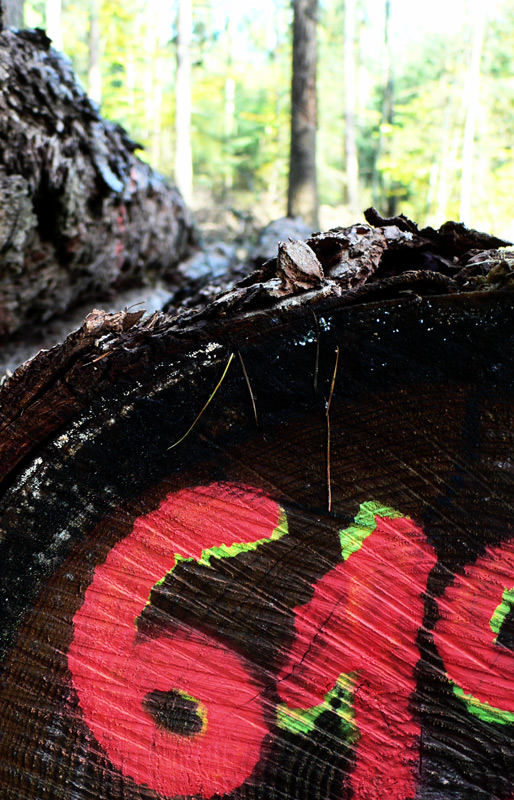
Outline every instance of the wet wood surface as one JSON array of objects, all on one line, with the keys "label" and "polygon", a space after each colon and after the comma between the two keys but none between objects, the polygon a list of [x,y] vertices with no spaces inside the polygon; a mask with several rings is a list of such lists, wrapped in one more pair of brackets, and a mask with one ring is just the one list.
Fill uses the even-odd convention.
[{"label": "wet wood surface", "polygon": [[[488,281],[485,268],[467,293],[462,283],[442,292],[431,279],[385,274],[374,282],[341,266],[335,233],[308,242],[324,270],[321,286],[284,295],[280,261],[208,307],[175,318],[93,314],[78,334],[17,372],[3,387],[2,473],[0,515],[3,574],[0,787],[5,798],[162,800],[169,797],[310,798],[509,800],[514,794],[514,653],[512,491],[512,295],[505,267]],[[339,264],[345,291],[329,274]]]}]

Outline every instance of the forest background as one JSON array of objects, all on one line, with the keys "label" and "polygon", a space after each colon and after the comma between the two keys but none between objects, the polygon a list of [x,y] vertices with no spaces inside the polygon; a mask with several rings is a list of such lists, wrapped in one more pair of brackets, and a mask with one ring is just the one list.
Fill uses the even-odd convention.
[{"label": "forest background", "polygon": [[[317,119],[317,169],[321,228],[353,223],[371,203],[384,214],[403,212],[421,224],[439,225],[447,219],[460,219],[470,226],[514,239],[511,201],[514,185],[514,4],[508,0],[434,0],[429,4],[392,0],[321,0],[318,14]],[[292,6],[287,0],[239,0],[192,0],[191,62],[193,185],[191,207],[224,206],[250,213],[262,224],[285,213],[287,204],[291,101]],[[49,0],[24,0],[23,25],[45,28],[57,48],[65,52],[90,96],[100,104],[102,115],[123,125],[144,149],[137,153],[170,179],[175,179],[176,124],[177,3],[154,0]]]}]

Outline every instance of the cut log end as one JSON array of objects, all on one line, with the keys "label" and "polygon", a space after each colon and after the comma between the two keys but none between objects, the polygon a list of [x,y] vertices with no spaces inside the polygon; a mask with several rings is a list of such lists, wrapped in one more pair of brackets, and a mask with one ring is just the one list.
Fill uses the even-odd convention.
[{"label": "cut log end", "polygon": [[4,573],[2,586],[0,783],[2,798],[109,799],[230,798],[234,800],[341,798],[409,800],[413,797],[509,799],[514,784],[512,606],[514,556],[509,500],[512,441],[512,363],[504,346],[512,334],[512,289],[504,253],[490,252],[488,263],[465,256],[457,263],[413,231],[363,225],[319,234],[287,251],[288,292],[274,296],[285,262],[280,256],[209,306],[174,317],[95,313],[65,342],[19,369],[1,388],[0,547]]}]

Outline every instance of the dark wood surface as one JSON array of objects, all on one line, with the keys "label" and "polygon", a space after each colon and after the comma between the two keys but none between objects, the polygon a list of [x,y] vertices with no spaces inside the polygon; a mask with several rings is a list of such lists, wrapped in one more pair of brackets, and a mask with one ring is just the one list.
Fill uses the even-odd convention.
[{"label": "dark wood surface", "polygon": [[[504,572],[512,566],[512,291],[483,282],[483,290],[436,293],[416,275],[421,291],[389,297],[388,274],[363,296],[358,287],[339,295],[322,288],[286,294],[279,266],[266,291],[280,295],[256,308],[245,309],[252,282],[217,302],[217,307],[175,319],[93,316],[79,334],[18,372],[3,388],[3,479],[0,498],[2,581],[0,787],[6,800],[156,798],[176,796],[251,798],[391,798],[510,800],[514,793],[514,747],[512,718],[513,613],[505,606],[491,652],[508,671],[480,662],[474,677],[482,697],[500,697],[501,706],[487,719],[455,692],[455,676],[467,662],[459,627],[476,621],[476,643],[483,633],[478,566],[495,576],[496,607],[502,604]],[[183,558],[149,584],[148,601],[131,620],[134,663],[124,662],[123,680],[104,735],[93,707],[113,691],[109,678],[81,682],[80,653],[97,669],[95,641],[86,646],[81,637],[95,617],[87,603],[99,586],[97,648],[102,648],[105,593],[100,578],[146,528],[178,537],[168,547]],[[166,759],[143,741],[140,760],[129,759],[128,738],[115,739],[119,716],[138,687],[140,652],[170,641],[170,670],[181,652],[190,658],[175,685],[153,687],[132,714],[144,714],[171,743]],[[186,692],[180,680],[200,681],[204,681],[207,726],[226,701],[226,740],[202,738],[198,691]],[[350,556],[343,545],[364,505],[374,502],[376,528]],[[339,673],[352,675],[351,689],[339,682],[313,721],[300,694],[317,693]],[[453,618],[461,579],[470,586],[471,621]],[[159,514],[188,518],[193,545],[186,545]],[[201,558],[200,551],[224,544],[251,542],[253,529],[259,546]],[[115,658],[127,632],[120,612],[105,658]],[[236,714],[237,690],[221,702],[227,676],[239,673],[243,707]],[[120,570],[121,583],[141,573],[140,557]],[[161,548],[150,536],[148,564],[159,563]],[[288,534],[273,535],[279,514],[287,518]],[[463,648],[461,665],[452,663],[452,646]],[[316,251],[329,282],[326,250]],[[310,629],[310,643],[301,642],[302,625]],[[293,714],[295,691],[303,714]],[[204,413],[182,439],[208,400]],[[372,745],[374,724],[381,737]]]}]

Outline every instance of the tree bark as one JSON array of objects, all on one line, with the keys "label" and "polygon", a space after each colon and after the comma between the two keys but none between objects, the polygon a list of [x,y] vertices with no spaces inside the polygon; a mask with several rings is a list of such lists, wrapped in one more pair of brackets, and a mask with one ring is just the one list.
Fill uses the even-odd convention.
[{"label": "tree bark", "polygon": [[[383,121],[388,130],[386,152],[390,152],[390,133],[394,119],[394,71],[391,26],[392,0],[386,0],[385,11],[385,21],[384,28],[386,63],[386,79],[384,97],[384,102]],[[397,198],[394,189],[394,180],[388,179],[386,186],[386,190],[385,205],[387,214],[393,216],[397,211]]]},{"label": "tree bark", "polygon": [[191,140],[191,59],[190,52],[192,36],[192,0],[179,0],[177,23],[177,64],[175,102],[176,126],[176,142],[175,177],[177,185],[187,204],[192,201],[193,183],[192,149]]},{"label": "tree bark", "polygon": [[380,170],[380,159],[388,155],[390,132],[394,117],[394,78],[393,57],[391,35],[391,13],[392,9],[391,0],[385,0],[384,11],[384,35],[383,68],[384,81],[383,88],[382,116],[380,127],[375,163],[373,187],[374,204],[384,206],[386,215],[395,216],[397,200],[389,178],[385,179]]},{"label": "tree bark", "polygon": [[173,278],[175,265],[189,253],[193,234],[191,217],[176,189],[167,185],[164,180],[133,155],[136,146],[120,126],[104,121],[78,84],[67,62],[51,47],[43,32],[3,32],[0,36],[0,65],[5,78],[0,89],[0,300],[0,337],[14,332],[24,324],[47,320],[86,298],[104,296],[115,287],[140,283],[155,273]]},{"label": "tree bark", "polygon": [[[309,308],[313,302],[322,310],[324,303],[347,306],[406,298],[413,302],[439,294],[449,295],[484,290],[502,290],[512,286],[513,252],[497,249],[508,247],[509,242],[466,228],[461,224],[447,222],[437,231],[431,228],[420,229],[405,216],[385,220],[372,208],[364,212],[369,223],[313,235],[305,240],[308,248],[319,262],[320,270],[311,279],[312,291],[291,287],[291,267],[287,259],[271,258],[253,274],[228,287],[222,283],[220,289],[202,293],[202,284],[190,282],[177,290],[184,307],[172,306],[173,318],[182,311],[176,328],[163,316],[147,321],[148,329],[168,330],[171,338],[182,328],[197,326],[201,339],[205,325],[209,328],[211,338],[217,336],[221,325],[231,335],[248,316],[265,326],[280,308]],[[0,396],[0,427],[3,423],[10,436],[0,440],[0,484],[31,450],[34,441],[42,441],[49,432],[48,426],[62,426],[100,391],[102,381],[112,379],[110,364],[111,354],[102,360],[102,371],[92,359],[105,351],[94,349],[101,336],[123,331],[118,316],[97,312],[83,329],[69,336],[66,344],[40,354],[37,361],[27,362],[7,383],[10,393]],[[47,402],[60,411],[53,418],[42,412],[37,400],[42,374],[55,369],[59,374],[73,369],[79,355],[87,369],[86,394],[75,397],[69,408],[61,399],[61,391],[68,398],[68,388],[59,382],[47,384],[52,397]],[[130,345],[121,369],[139,370],[138,351]],[[123,325],[133,327],[143,313],[139,312],[125,316]],[[284,238],[290,239],[290,228],[286,225]],[[301,257],[296,270],[301,279]],[[24,405],[22,412],[17,411],[18,404]]]},{"label": "tree bark", "polygon": [[2,25],[6,27],[11,27],[19,29],[23,27],[24,11],[24,0],[1,0],[0,5],[0,30],[2,29]]},{"label": "tree bark", "polygon": [[283,242],[277,258],[206,308],[174,317],[92,313],[68,341],[26,363],[0,390],[1,680],[0,788],[3,800],[50,797],[54,800],[99,800],[229,796],[235,800],[309,800],[350,795],[358,799],[509,797],[514,777],[512,726],[512,620],[510,594],[514,565],[508,466],[512,451],[512,365],[504,347],[512,333],[512,255],[489,250],[495,240],[451,223],[435,232],[400,217],[314,235],[306,242]]},{"label": "tree bark", "polygon": [[318,201],[316,157],[317,105],[316,82],[317,60],[317,26],[318,0],[293,0],[293,48],[291,104],[291,132],[288,197],[288,216],[300,216],[315,229],[318,225]]},{"label": "tree bark", "polygon": [[357,215],[360,209],[359,196],[359,170],[356,137],[356,101],[357,97],[355,51],[356,11],[356,0],[345,0],[344,12],[345,16],[344,29],[344,73],[345,95],[345,162],[346,172],[347,200],[352,215]]}]

